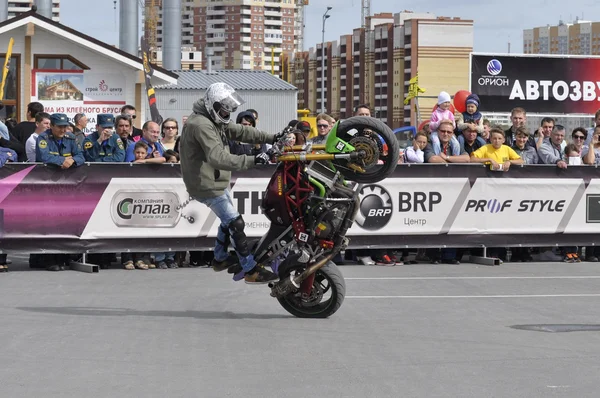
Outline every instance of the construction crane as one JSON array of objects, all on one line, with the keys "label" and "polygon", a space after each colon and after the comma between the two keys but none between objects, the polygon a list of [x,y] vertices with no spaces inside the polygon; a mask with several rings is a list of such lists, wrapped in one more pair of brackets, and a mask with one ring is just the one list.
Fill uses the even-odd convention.
[{"label": "construction crane", "polygon": [[148,44],[151,61],[156,61],[157,37],[157,31],[159,16],[158,10],[162,5],[162,0],[138,0],[140,5],[143,9],[144,31]]},{"label": "construction crane", "polygon": [[368,30],[371,28],[367,25],[368,16],[369,18],[371,15],[371,0],[362,0],[361,9],[361,16],[362,28]]}]

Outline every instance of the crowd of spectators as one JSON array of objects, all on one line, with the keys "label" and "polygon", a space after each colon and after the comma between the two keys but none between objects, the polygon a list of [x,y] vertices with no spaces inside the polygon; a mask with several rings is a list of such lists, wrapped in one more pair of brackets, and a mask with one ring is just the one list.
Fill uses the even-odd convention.
[{"label": "crowd of spectators", "polygon": [[[511,126],[505,130],[490,124],[479,111],[480,99],[476,94],[468,95],[464,105],[465,112],[451,112],[451,96],[441,91],[429,122],[412,137],[412,144],[402,151],[398,163],[482,163],[497,171],[507,172],[512,165],[533,164],[552,164],[559,168],[582,165],[595,165],[600,163],[600,110],[595,113],[595,128],[577,127],[569,136],[563,126],[556,124],[554,118],[544,117],[537,131],[533,132],[526,128],[527,117],[526,110],[519,107],[513,109],[510,116]],[[92,133],[88,132],[88,116],[80,113],[71,120],[64,114],[47,114],[40,102],[31,102],[27,108],[27,120],[17,124],[13,119],[0,122],[0,166],[11,161],[44,163],[65,169],[78,166],[86,162],[179,163],[180,124],[175,118],[167,118],[160,125],[152,121],[143,122],[141,130],[133,126],[137,115],[135,107],[126,104],[118,115],[106,114],[95,115],[96,125]],[[302,145],[308,142],[323,144],[336,121],[331,115],[318,114],[314,128],[308,121],[291,120],[288,142]],[[126,269],[177,268],[184,265],[185,253],[121,253],[121,266]],[[388,265],[400,265],[408,261],[408,251],[390,250],[347,251],[347,258],[367,264]],[[442,249],[438,250],[417,251],[415,259],[437,263],[459,264],[465,250]],[[30,264],[55,271],[63,270],[69,256],[43,255],[32,255]],[[238,155],[249,155],[266,151],[268,144],[251,144],[229,141],[230,153]],[[238,114],[236,123],[256,127],[259,121],[257,110],[249,109]],[[211,252],[191,252],[188,263],[191,267],[210,263]],[[117,259],[116,254],[96,254],[89,260],[106,268]],[[512,261],[532,261],[530,248],[513,249]],[[579,249],[570,247],[563,250],[563,260],[567,262],[581,262]],[[589,247],[586,251],[586,261],[598,261],[600,254],[597,248]],[[370,106],[358,105],[353,115],[371,117]],[[8,270],[6,255],[0,257],[0,272]],[[501,259],[506,260],[506,250],[500,250],[496,253]]]}]

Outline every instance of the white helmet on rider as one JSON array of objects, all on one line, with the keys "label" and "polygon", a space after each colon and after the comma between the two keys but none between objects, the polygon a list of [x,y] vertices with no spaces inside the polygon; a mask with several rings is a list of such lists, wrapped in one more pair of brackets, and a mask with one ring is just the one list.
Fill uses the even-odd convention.
[{"label": "white helmet on rider", "polygon": [[204,99],[205,105],[208,112],[214,122],[226,124],[230,123],[231,119],[231,113],[235,112],[239,106],[245,102],[235,91],[231,86],[225,83],[219,82],[211,85],[206,92]]}]

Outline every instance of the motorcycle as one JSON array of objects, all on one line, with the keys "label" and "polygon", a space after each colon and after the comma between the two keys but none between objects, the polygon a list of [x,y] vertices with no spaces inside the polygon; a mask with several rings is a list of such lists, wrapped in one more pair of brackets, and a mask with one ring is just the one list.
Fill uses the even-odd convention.
[{"label": "motorcycle", "polygon": [[254,246],[253,253],[257,262],[270,267],[279,277],[279,281],[269,285],[271,296],[277,299],[284,309],[294,316],[304,318],[327,318],[336,312],[343,303],[345,295],[345,281],[333,258],[348,246],[349,240],[345,235],[356,218],[360,207],[359,194],[362,184],[381,181],[391,174],[397,165],[399,154],[399,143],[389,127],[377,119],[366,117],[353,117],[335,124],[328,136],[325,145],[286,146],[285,141],[276,144],[274,148],[277,165],[263,196],[262,211],[271,223],[268,231]]}]

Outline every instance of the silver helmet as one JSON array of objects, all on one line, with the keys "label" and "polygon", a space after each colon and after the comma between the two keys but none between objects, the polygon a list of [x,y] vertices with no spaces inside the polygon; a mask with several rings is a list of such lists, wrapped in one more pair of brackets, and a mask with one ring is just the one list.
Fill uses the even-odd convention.
[{"label": "silver helmet", "polygon": [[245,102],[235,91],[231,86],[222,82],[211,84],[206,93],[204,99],[206,108],[214,122],[226,124],[230,123],[231,119],[231,113],[236,112],[237,108]]}]

